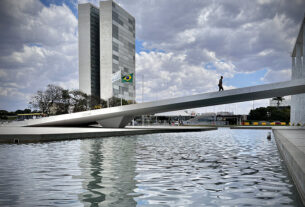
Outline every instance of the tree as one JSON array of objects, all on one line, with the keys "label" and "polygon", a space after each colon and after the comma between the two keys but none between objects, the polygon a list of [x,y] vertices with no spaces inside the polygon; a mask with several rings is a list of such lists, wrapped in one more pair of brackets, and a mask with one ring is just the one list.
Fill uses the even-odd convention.
[{"label": "tree", "polygon": [[290,118],[290,108],[289,106],[285,107],[275,107],[269,106],[267,107],[261,107],[250,111],[248,118],[249,120],[264,121],[282,121],[289,122]]},{"label": "tree", "polygon": [[282,97],[276,97],[272,98],[272,100],[277,101],[277,107],[281,106],[280,105],[280,101],[281,102],[284,100],[286,100]]},{"label": "tree", "polygon": [[[30,100],[29,104],[31,108],[38,109],[45,114],[63,114],[68,113],[72,107],[73,112],[77,112],[95,109],[106,108],[107,106],[107,102],[99,97],[92,95],[88,95],[79,90],[73,90],[71,91],[55,85],[49,84],[45,91],[38,90],[36,95],[32,96],[31,100]],[[119,98],[113,97],[109,99],[109,107],[117,106],[121,106],[121,99]],[[122,98],[122,105],[126,105],[132,103]]]},{"label": "tree", "polygon": [[47,114],[49,110],[48,109],[48,104],[46,96],[44,92],[40,90],[38,90],[36,95],[32,96],[30,101],[29,104],[32,108],[37,109],[39,109],[42,113]]},{"label": "tree", "polygon": [[16,110],[14,113],[15,115],[20,114],[26,114],[31,113],[31,110],[29,109],[25,109],[23,110]]},{"label": "tree", "polygon": [[0,110],[0,119],[7,120],[8,119],[7,114],[8,116],[9,112],[5,110]]},{"label": "tree", "polygon": [[[112,96],[109,100],[109,107],[121,106],[121,98],[118,98],[113,96],[113,98]],[[122,105],[128,105],[128,101],[124,99],[122,99]]]},{"label": "tree", "polygon": [[50,84],[49,84],[46,89],[45,93],[47,104],[48,114],[51,114],[51,110],[52,110],[52,114],[59,114],[58,108],[60,108],[61,107],[57,107],[62,104],[62,98],[63,88]]},{"label": "tree", "polygon": [[68,113],[68,111],[70,103],[70,97],[69,90],[66,90],[61,87],[50,84],[46,87],[48,88],[44,91],[40,91],[42,90],[37,91],[37,94],[32,97],[29,103],[30,106],[35,109],[39,109],[42,113],[49,114],[61,114]]},{"label": "tree", "polygon": [[132,100],[127,100],[128,105],[132,104],[136,104],[136,102]]},{"label": "tree", "polygon": [[61,91],[59,92],[60,98],[54,103],[52,104],[55,105],[56,109],[56,114],[65,114],[69,112],[70,102],[71,97],[69,91],[70,90],[66,90],[61,88]]},{"label": "tree", "polygon": [[89,95],[91,96],[88,96],[89,101],[90,109],[96,109],[107,108],[107,101],[106,101],[102,99],[101,100],[99,96]]},{"label": "tree", "polygon": [[73,108],[73,112],[76,112],[85,111],[89,109],[88,104],[88,95],[79,90],[74,90],[69,92],[71,96],[70,104]]}]

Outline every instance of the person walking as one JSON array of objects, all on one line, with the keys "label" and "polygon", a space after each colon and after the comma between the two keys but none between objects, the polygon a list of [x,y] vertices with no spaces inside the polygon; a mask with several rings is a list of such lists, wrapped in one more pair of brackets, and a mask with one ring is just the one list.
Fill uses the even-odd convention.
[{"label": "person walking", "polygon": [[223,77],[222,75],[219,81],[218,88],[219,86],[219,91],[223,90],[222,91],[224,90],[222,84]]}]

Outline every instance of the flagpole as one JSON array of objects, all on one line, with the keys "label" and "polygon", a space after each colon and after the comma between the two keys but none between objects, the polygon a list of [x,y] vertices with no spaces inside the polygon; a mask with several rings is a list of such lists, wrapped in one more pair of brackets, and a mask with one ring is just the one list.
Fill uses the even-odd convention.
[{"label": "flagpole", "polygon": [[[142,104],[144,99],[144,97],[143,99],[144,95],[144,74],[142,74]],[[142,126],[144,126],[144,115],[142,115]]]},{"label": "flagpole", "polygon": [[[121,89],[120,93],[121,97],[121,107],[122,105],[122,90],[123,92],[122,87],[121,85],[120,89]],[[120,68],[120,72],[122,76],[122,70]],[[122,83],[122,81],[120,82]],[[122,84],[122,85],[123,85],[124,84]]]},{"label": "flagpole", "polygon": [[121,92],[121,107],[122,105],[122,87],[120,87],[121,91],[120,94]]}]

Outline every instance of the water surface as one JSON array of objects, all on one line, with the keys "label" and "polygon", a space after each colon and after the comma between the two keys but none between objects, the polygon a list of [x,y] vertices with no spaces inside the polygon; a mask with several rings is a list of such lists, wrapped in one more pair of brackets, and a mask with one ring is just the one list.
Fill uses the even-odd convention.
[{"label": "water surface", "polygon": [[135,136],[80,140],[32,144],[10,145],[0,145],[0,206],[142,206],[302,206],[298,195],[285,166],[279,155],[274,139],[269,142],[266,138],[268,130],[240,130],[220,129],[216,131],[200,132],[158,134]]}]

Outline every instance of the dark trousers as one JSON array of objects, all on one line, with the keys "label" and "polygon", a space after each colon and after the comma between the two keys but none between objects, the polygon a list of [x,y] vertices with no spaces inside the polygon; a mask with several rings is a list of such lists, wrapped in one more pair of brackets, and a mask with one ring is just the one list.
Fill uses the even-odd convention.
[{"label": "dark trousers", "polygon": [[219,91],[223,90],[222,91],[224,90],[222,86],[223,85],[219,85]]}]

